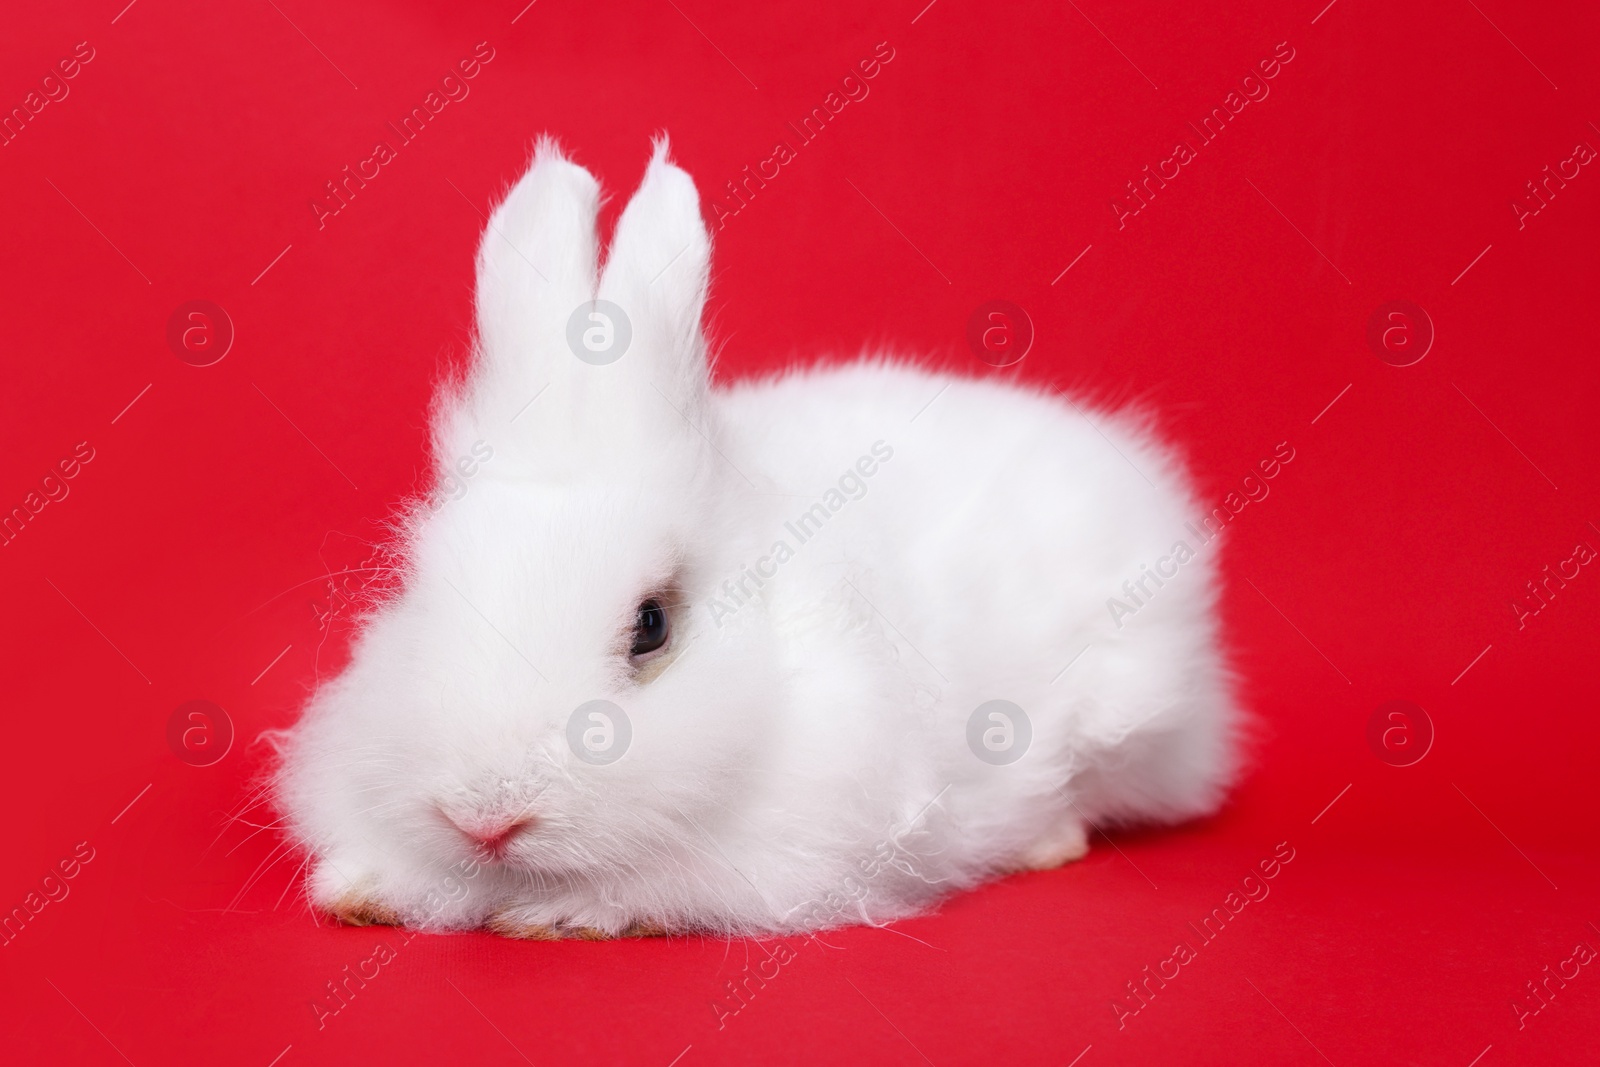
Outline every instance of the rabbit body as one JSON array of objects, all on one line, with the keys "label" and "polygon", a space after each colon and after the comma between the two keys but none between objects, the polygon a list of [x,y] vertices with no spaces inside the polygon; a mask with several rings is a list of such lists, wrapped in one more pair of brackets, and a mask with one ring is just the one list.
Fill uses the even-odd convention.
[{"label": "rabbit body", "polygon": [[[311,900],[340,918],[540,936],[692,930],[744,934],[892,921],[1003,871],[1052,867],[1083,854],[1089,825],[1186,819],[1216,810],[1236,772],[1239,723],[1216,623],[1216,551],[1188,521],[1199,513],[1181,465],[1140,420],[1016,384],[939,374],[882,358],[713,387],[700,326],[710,248],[693,186],[660,146],[599,267],[593,179],[546,144],[492,219],[479,256],[479,356],[467,379],[441,396],[434,449],[442,471],[482,441],[494,450],[460,498],[414,514],[406,532],[404,588],[366,617],[347,670],[319,692],[285,742],[278,793],[295,839],[311,853]],[[645,600],[663,604],[671,634],[661,653],[631,655],[628,640]],[[611,362],[585,358],[582,327],[627,321],[627,350]]]}]

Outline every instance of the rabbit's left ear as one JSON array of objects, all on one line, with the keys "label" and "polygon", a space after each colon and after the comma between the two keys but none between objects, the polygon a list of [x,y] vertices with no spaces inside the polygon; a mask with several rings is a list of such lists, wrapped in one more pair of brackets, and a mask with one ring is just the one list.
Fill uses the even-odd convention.
[{"label": "rabbit's left ear", "polygon": [[675,406],[700,409],[708,381],[705,346],[701,326],[707,286],[711,241],[700,212],[699,196],[691,176],[669,161],[667,138],[658,137],[643,182],[618,220],[598,289],[597,300],[610,302],[627,317],[632,336],[629,354],[617,365],[637,381],[649,381]]}]

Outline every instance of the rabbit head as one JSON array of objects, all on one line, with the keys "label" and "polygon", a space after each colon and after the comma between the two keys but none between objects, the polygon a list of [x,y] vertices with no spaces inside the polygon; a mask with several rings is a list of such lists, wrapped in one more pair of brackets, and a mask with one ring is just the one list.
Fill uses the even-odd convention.
[{"label": "rabbit head", "polygon": [[488,223],[477,258],[477,352],[468,374],[442,392],[434,421],[438,477],[473,468],[463,492],[413,514],[405,536],[403,588],[366,618],[347,671],[319,692],[288,743],[279,785],[291,826],[313,854],[312,896],[319,904],[351,892],[375,894],[416,921],[415,891],[439,868],[471,859],[488,865],[503,882],[584,877],[670,853],[757,768],[772,659],[757,619],[719,632],[695,606],[726,573],[727,529],[742,477],[720,451],[701,321],[711,245],[692,179],[670,161],[662,138],[599,266],[597,181],[546,141]]}]

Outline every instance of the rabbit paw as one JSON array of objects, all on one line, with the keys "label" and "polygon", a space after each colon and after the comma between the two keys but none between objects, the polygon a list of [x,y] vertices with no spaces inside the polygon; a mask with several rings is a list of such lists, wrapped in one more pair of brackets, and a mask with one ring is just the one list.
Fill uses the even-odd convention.
[{"label": "rabbit paw", "polygon": [[534,922],[520,915],[517,909],[509,909],[491,916],[484,924],[488,930],[500,936],[514,939],[550,941],[571,939],[597,941],[630,938],[665,936],[668,932],[664,926],[649,922],[634,922],[616,934],[593,926]]},{"label": "rabbit paw", "polygon": [[513,914],[499,913],[488,918],[484,924],[486,929],[500,936],[513,939],[549,941],[561,940],[563,936],[559,927],[546,924],[536,924],[519,919]]},{"label": "rabbit paw", "polygon": [[315,910],[348,926],[403,926],[404,922],[399,909],[384,900],[377,891],[377,879],[366,869],[354,863],[343,860],[337,864],[320,857],[313,865],[308,885],[309,896]]},{"label": "rabbit paw", "polygon": [[1075,817],[1067,817],[1053,827],[1018,857],[1015,870],[1036,871],[1050,870],[1084,857],[1088,851],[1087,833],[1082,822]]},{"label": "rabbit paw", "polygon": [[372,897],[356,892],[352,892],[329,902],[318,904],[320,910],[345,925],[360,926],[382,925],[389,926],[399,926],[404,924],[396,909]]}]

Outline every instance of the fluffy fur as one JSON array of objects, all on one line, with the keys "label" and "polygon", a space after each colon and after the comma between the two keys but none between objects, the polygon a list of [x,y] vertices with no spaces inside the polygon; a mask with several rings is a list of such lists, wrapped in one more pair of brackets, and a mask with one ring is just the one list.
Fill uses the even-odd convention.
[{"label": "fluffy fur", "polygon": [[[1182,820],[1214,811],[1236,770],[1237,714],[1218,641],[1214,550],[1201,549],[1127,618],[1114,621],[1106,601],[1172,549],[1197,507],[1180,464],[1138,421],[1031,390],[874,360],[729,386],[711,384],[701,322],[711,247],[694,186],[660,142],[599,269],[596,180],[547,142],[492,217],[478,253],[478,351],[469,375],[443,395],[435,420],[440,476],[481,441],[494,449],[461,497],[414,513],[405,537],[404,587],[366,618],[347,671],[318,692],[286,740],[277,793],[295,839],[311,853],[310,898],[340,918],[540,936],[691,930],[747,934],[893,921],[1003,871],[1053,866],[1084,853],[1086,824]],[[634,331],[626,356],[604,367],[577,360],[565,340],[569,315],[598,296],[625,308]],[[622,706],[632,725],[631,748],[609,766],[579,761],[566,741],[569,715],[596,697]],[[1033,740],[1020,761],[991,766],[968,748],[968,717],[992,699],[1011,700],[1028,714]],[[669,599],[672,634],[664,657],[640,671],[628,659],[629,635],[643,597]],[[462,832],[533,820],[492,857]]]}]

